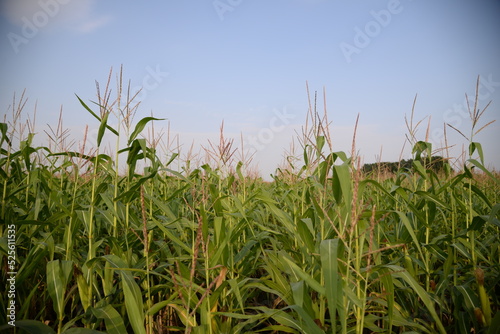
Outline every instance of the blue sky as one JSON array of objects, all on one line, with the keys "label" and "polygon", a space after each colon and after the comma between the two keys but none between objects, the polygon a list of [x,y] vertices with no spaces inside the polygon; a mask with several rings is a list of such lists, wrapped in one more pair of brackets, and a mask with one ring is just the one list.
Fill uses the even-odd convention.
[{"label": "blue sky", "polygon": [[[492,101],[479,126],[500,117],[500,2],[488,0],[399,1],[257,0],[98,1],[88,0],[53,0],[25,1],[3,0],[0,9],[0,67],[0,110],[6,115],[14,93],[18,95],[25,89],[29,98],[25,112],[31,113],[37,103],[37,140],[44,141],[47,124],[55,127],[62,104],[65,125],[77,143],[82,139],[85,123],[95,133],[99,124],[77,103],[75,93],[86,101],[96,100],[95,80],[104,86],[111,66],[116,74],[123,63],[124,77],[134,89],[142,87],[136,121],[151,114],[169,120],[172,134],[178,134],[184,155],[195,142],[195,149],[217,139],[220,125],[223,120],[226,136],[235,138],[235,146],[242,136],[246,147],[256,151],[254,161],[266,175],[277,167],[294,136],[304,123],[308,107],[306,81],[312,94],[318,90],[318,109],[323,110],[323,88],[325,88],[334,149],[350,152],[354,123],[359,112],[357,147],[365,162],[374,162],[382,152],[382,161],[398,160],[407,133],[404,117],[410,115],[414,96],[418,94],[415,112],[416,121],[431,115],[431,140],[436,148],[442,147],[442,123],[450,123],[467,135],[471,132],[465,104],[465,92],[473,99],[477,75],[482,77],[479,108]],[[474,139],[482,142],[487,165],[500,170],[500,121],[489,126]],[[448,127],[449,143],[457,144],[449,153],[458,158],[465,141]],[[425,140],[426,118],[417,134],[417,139]],[[155,123],[156,132],[167,127],[167,121]],[[408,144],[402,157],[408,158],[410,154]]]}]

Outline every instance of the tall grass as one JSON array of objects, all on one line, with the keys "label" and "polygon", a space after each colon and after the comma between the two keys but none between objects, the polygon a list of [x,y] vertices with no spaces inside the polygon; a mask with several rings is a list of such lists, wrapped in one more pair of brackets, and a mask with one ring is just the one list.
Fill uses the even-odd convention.
[{"label": "tall grass", "polygon": [[[306,123],[299,137],[302,159],[294,159],[277,171],[272,182],[245,175],[246,160],[223,134],[223,125],[219,143],[207,143],[208,163],[193,169],[187,161],[185,168],[172,169],[170,165],[181,158],[176,152],[162,159],[157,149],[158,138],[142,139],[140,133],[157,118],[148,116],[134,123],[133,96],[122,102],[121,71],[116,100],[112,100],[108,82],[94,105],[78,97],[82,107],[97,119],[99,128],[95,150],[62,146],[34,147],[32,126],[23,137],[21,116],[26,100],[14,101],[12,122],[1,123],[0,177],[2,184],[0,227],[2,265],[6,267],[7,249],[6,225],[15,224],[17,252],[16,303],[18,332],[41,333],[173,333],[241,333],[260,332],[283,333],[407,333],[494,333],[500,322],[500,233],[499,174],[486,170],[481,146],[470,135],[469,158],[458,172],[446,162],[444,171],[436,172],[425,162],[434,153],[428,140],[417,140],[412,116],[408,123],[415,164],[394,174],[363,174],[356,150],[354,133],[351,154],[333,152],[326,107],[322,116],[316,110],[316,95],[310,105]],[[116,136],[116,151],[113,158],[100,147],[105,136]],[[470,111],[475,135],[481,113],[476,102]],[[64,143],[63,125],[51,133],[54,143]],[[117,130],[109,125],[112,116],[126,126]],[[119,161],[123,154],[127,170],[120,175]],[[7,323],[6,307],[0,309],[0,318]],[[7,305],[6,293],[1,293],[0,300]],[[1,270],[4,283],[7,270]]]}]

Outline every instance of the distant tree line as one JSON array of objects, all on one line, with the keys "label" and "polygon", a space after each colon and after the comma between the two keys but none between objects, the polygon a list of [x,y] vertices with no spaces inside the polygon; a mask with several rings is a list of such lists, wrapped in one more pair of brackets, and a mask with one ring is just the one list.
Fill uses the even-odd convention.
[{"label": "distant tree line", "polygon": [[[395,173],[402,168],[408,170],[413,170],[413,163],[414,159],[410,159],[406,160],[404,159],[398,162],[384,162],[372,163],[364,164],[362,168],[363,172],[367,173],[380,171],[385,172]],[[420,160],[422,164],[426,169],[430,169],[437,173],[444,170],[445,160],[442,156],[434,156],[429,159],[425,158]]]}]

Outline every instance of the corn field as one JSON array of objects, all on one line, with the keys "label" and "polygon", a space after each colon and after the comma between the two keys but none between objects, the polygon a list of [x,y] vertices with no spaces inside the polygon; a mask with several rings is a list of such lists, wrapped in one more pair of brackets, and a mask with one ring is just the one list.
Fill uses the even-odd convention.
[{"label": "corn field", "polygon": [[[92,114],[99,126],[95,151],[88,153],[34,145],[33,131],[21,138],[15,124],[1,123],[0,179],[1,195],[0,220],[2,280],[1,290],[0,329],[21,333],[312,333],[496,333],[500,327],[500,175],[485,168],[482,146],[474,140],[480,115],[475,106],[470,111],[473,122],[466,159],[459,170],[446,161],[443,170],[436,172],[426,162],[433,154],[431,143],[409,136],[413,151],[413,166],[394,173],[363,173],[353,145],[353,153],[332,152],[325,118],[312,117],[301,141],[301,159],[277,171],[271,183],[245,173],[245,161],[234,161],[229,140],[213,147],[218,156],[217,163],[179,169],[171,167],[181,158],[176,154],[161,159],[155,146],[140,136],[144,128],[162,121],[148,116],[132,125],[126,114],[115,114],[103,95],[96,109],[78,97],[83,109]],[[8,272],[15,271],[15,327],[9,326],[9,315]],[[104,135],[127,140],[125,147],[118,147],[114,157],[101,148]],[[15,230],[15,270],[8,266],[12,249],[8,231],[13,226]],[[114,115],[129,125],[128,132],[111,126],[107,120]],[[127,159],[121,166],[118,157]]]}]

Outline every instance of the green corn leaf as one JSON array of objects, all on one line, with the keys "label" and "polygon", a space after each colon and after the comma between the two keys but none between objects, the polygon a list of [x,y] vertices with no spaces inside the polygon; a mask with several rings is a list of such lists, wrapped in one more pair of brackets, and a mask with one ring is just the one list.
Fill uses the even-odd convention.
[{"label": "green corn leaf", "polygon": [[500,220],[496,218],[500,211],[500,203],[494,205],[489,215],[483,217],[487,222],[494,225],[498,227],[500,227]]},{"label": "green corn leaf", "polygon": [[131,134],[128,140],[128,145],[130,145],[135,139],[143,130],[147,123],[154,120],[163,120],[165,119],[161,119],[152,117],[145,117],[139,121],[136,126],[134,130]]},{"label": "green corn leaf", "polygon": [[449,205],[438,198],[438,196],[437,196],[425,191],[418,191],[414,192],[414,193],[433,202],[434,203],[438,204],[441,208],[448,208],[449,206]]},{"label": "green corn leaf", "polygon": [[91,303],[91,298],[89,294],[89,289],[88,284],[85,278],[82,274],[80,274],[76,276],[78,289],[79,294],[82,305],[85,311],[90,307]]},{"label": "green corn leaf", "polygon": [[310,319],[314,319],[318,321],[320,316],[317,309],[318,300],[312,296],[311,291],[305,283],[304,281],[299,281],[301,282],[291,283],[291,287],[294,301],[296,301],[295,305],[299,307],[307,314]]},{"label": "green corn leaf", "polygon": [[330,156],[324,161],[320,162],[318,166],[314,172],[314,174],[318,176],[319,182],[322,184],[326,184],[326,180],[328,176],[329,171],[332,164],[330,160],[328,159],[332,156]]},{"label": "green corn leaf", "polygon": [[[298,221],[297,224],[297,233],[300,238],[304,244],[307,248],[310,253],[314,252],[315,246],[314,242],[313,237],[309,228],[308,225],[312,225],[310,224],[310,220],[308,217],[307,219],[303,219]],[[309,224],[305,223],[308,222]]]},{"label": "green corn leaf", "polygon": [[414,334],[429,333],[428,329],[420,324],[416,322],[412,322],[407,319],[400,314],[402,313],[396,312],[395,311],[394,320],[394,324],[395,326],[404,327],[402,326],[407,327],[419,330],[417,331],[405,331],[404,334]]},{"label": "green corn leaf", "polygon": [[46,266],[47,276],[47,288],[53,302],[54,310],[58,316],[58,319],[62,320],[64,318],[65,294],[68,278],[71,273],[72,267],[72,261],[66,261],[54,260],[48,262]]},{"label": "green corn leaf", "polygon": [[127,313],[128,318],[135,334],[146,334],[144,323],[145,315],[141,291],[130,271],[128,272],[126,263],[122,259],[115,255],[107,255],[102,257],[107,260],[119,273],[120,275]]},{"label": "green corn leaf", "polygon": [[24,301],[23,305],[21,305],[21,307],[16,316],[19,318],[27,318],[27,314],[29,311],[31,303],[31,301],[35,295],[37,295],[38,292],[39,294],[39,287],[42,282],[43,284],[42,280],[35,285],[34,286],[27,297]]},{"label": "green corn leaf", "polygon": [[[293,316],[288,313],[282,311],[280,312],[273,312],[271,316],[273,319],[283,326],[285,326],[293,328],[299,331],[298,333],[306,333],[306,329],[299,319],[294,318]],[[287,332],[295,333],[297,332],[288,331],[284,331]]]},{"label": "green corn leaf", "polygon": [[[81,105],[93,116],[100,122],[102,122],[101,118],[88,107],[79,96],[75,94]],[[108,125],[106,123],[105,127],[118,137],[119,133],[114,129]]]},{"label": "green corn leaf", "polygon": [[428,142],[422,141],[418,141],[414,146],[412,152],[415,156],[415,160],[420,160],[421,158],[422,153],[426,153],[426,156],[430,158],[432,154],[432,144]]},{"label": "green corn leaf", "polygon": [[336,333],[337,303],[341,297],[338,294],[340,282],[338,274],[338,251],[339,239],[329,239],[321,242],[320,247],[321,263],[325,286],[325,291],[328,304],[328,309],[332,325],[332,333]]},{"label": "green corn leaf", "polygon": [[492,320],[491,324],[488,330],[487,334],[499,334],[500,332],[500,311],[497,311],[495,315]]},{"label": "green corn leaf", "polygon": [[52,153],[48,155],[47,156],[47,157],[60,156],[66,156],[72,158],[83,159],[89,161],[93,163],[98,163],[100,164],[109,163],[113,160],[112,159],[109,155],[104,154],[100,154],[96,157],[97,156],[91,156],[83,154],[76,152],[71,152],[67,151],[69,152],[64,152]]},{"label": "green corn leaf", "polygon": [[487,206],[491,208],[492,206],[490,201],[481,189],[480,189],[476,186],[470,183],[464,183],[464,187],[468,189],[470,188],[478,197],[482,199]]},{"label": "green corn leaf", "polygon": [[[263,311],[280,324],[280,325],[290,327],[300,332],[298,333],[310,334],[320,334],[324,333],[314,322],[306,312],[299,307],[295,305],[281,310],[276,310],[264,308],[259,308],[259,310]],[[292,316],[292,314],[284,311],[289,308],[295,310],[299,316],[298,319]],[[293,333],[292,331],[286,330],[283,328],[282,332],[289,332]]]},{"label": "green corn leaf", "polygon": [[323,136],[317,136],[316,139],[316,146],[317,152],[316,152],[318,157],[320,157],[324,146],[325,144],[325,137]]},{"label": "green corn leaf", "polygon": [[417,172],[422,178],[427,179],[426,171],[422,164],[419,160],[414,160],[413,162],[413,166]]},{"label": "green corn leaf", "polygon": [[169,240],[181,248],[189,254],[193,253],[191,247],[184,242],[179,238],[177,234],[167,228],[157,220],[153,219],[152,221],[165,235]]},{"label": "green corn leaf", "polygon": [[125,306],[127,311],[127,315],[135,334],[146,334],[144,323],[145,315],[144,317],[143,303],[140,288],[134,280],[132,276],[129,272],[121,271],[120,276],[122,280],[122,287],[124,295],[125,301]]},{"label": "green corn leaf", "polygon": [[497,177],[490,171],[486,168],[485,168],[483,164],[474,159],[468,159],[467,161],[471,163],[476,167],[480,169],[486,174],[494,181],[498,184],[500,184],[500,178]]},{"label": "green corn leaf", "polygon": [[22,154],[24,158],[24,162],[27,170],[31,170],[31,157],[30,159],[31,154],[36,152],[39,150],[32,147],[31,146],[32,141],[35,134],[33,133],[29,133],[27,139],[22,141],[21,142],[21,148]]},{"label": "green corn leaf", "polygon": [[243,162],[239,161],[236,167],[236,171],[238,176],[240,180],[243,180],[244,178],[241,170],[243,166]]},{"label": "green corn leaf", "polygon": [[306,166],[308,166],[309,163],[308,150],[309,145],[305,145],[303,153],[303,157],[305,165]]},{"label": "green corn leaf", "polygon": [[139,140],[135,140],[129,144],[127,160],[126,162],[129,166],[129,179],[133,179],[132,178],[135,172],[135,167],[137,163],[138,159],[139,161],[141,157],[139,153],[141,150],[142,145],[140,144]]},{"label": "green corn leaf", "polygon": [[147,312],[148,315],[154,315],[167,306],[171,301],[169,297],[169,300],[164,300],[153,305]]},{"label": "green corn leaf", "polygon": [[463,298],[463,301],[467,310],[468,310],[472,315],[475,308],[480,306],[480,302],[478,297],[477,296],[472,290],[470,287],[465,287],[467,286],[460,285],[453,288],[460,293]]},{"label": "green corn leaf", "polygon": [[245,320],[252,319],[261,319],[262,317],[262,315],[258,316],[257,318],[255,314],[253,314],[251,315],[238,313],[226,312],[217,312],[216,314],[237,319]]},{"label": "green corn leaf", "polygon": [[282,259],[289,265],[291,269],[294,274],[302,279],[314,290],[320,294],[323,295],[325,294],[325,288],[311,276],[307,273],[295,263],[287,257],[285,255]]},{"label": "green corn leaf", "polygon": [[178,156],[180,154],[176,153],[173,153],[170,158],[164,166],[166,167],[170,165]]},{"label": "green corn leaf", "polygon": [[98,131],[97,140],[97,147],[100,147],[102,140],[103,137],[107,126],[107,122],[110,112],[106,112],[102,118],[101,121]]},{"label": "green corn leaf", "polygon": [[176,304],[169,304],[168,306],[174,309],[177,313],[177,314],[185,326],[194,327],[198,326],[197,325],[196,319],[194,316],[190,316],[185,308]]},{"label": "green corn leaf", "polygon": [[249,240],[244,246],[241,250],[241,251],[237,253],[234,257],[234,263],[236,264],[238,263],[246,257],[253,248],[258,242],[255,240]]},{"label": "green corn leaf", "polygon": [[469,145],[469,156],[472,156],[476,150],[478,152],[479,158],[481,162],[481,164],[484,164],[484,156],[482,146],[479,142],[471,142]]},{"label": "green corn leaf", "polygon": [[[50,327],[39,321],[33,320],[15,320],[15,327],[19,328],[23,330],[29,334],[56,334],[56,332]],[[0,331],[5,331],[12,330],[13,327],[9,324],[0,326]]]},{"label": "green corn leaf", "polygon": [[115,308],[108,304],[108,305],[98,308],[92,309],[92,312],[96,318],[100,319],[104,319],[106,327],[106,332],[109,334],[119,334],[126,333],[126,329],[122,318]]},{"label": "green corn leaf", "polygon": [[71,328],[63,332],[63,334],[103,334],[106,332],[103,332],[91,329],[85,328]]},{"label": "green corn leaf", "polygon": [[288,231],[286,231],[292,235],[295,233],[295,228],[294,224],[293,219],[289,213],[285,211],[282,210],[275,205],[269,202],[267,205],[271,212],[283,225]]},{"label": "green corn leaf", "polygon": [[415,233],[415,230],[412,225],[405,213],[396,211],[396,212],[400,218],[401,221],[407,230],[411,237],[415,247],[419,250],[418,251],[422,258],[424,258],[420,244],[420,242],[417,237]]},{"label": "green corn leaf", "polygon": [[386,300],[387,304],[387,326],[386,328],[388,333],[392,333],[392,327],[394,323],[395,315],[395,297],[394,292],[395,294],[394,284],[389,270],[385,268],[377,268],[376,272],[385,290],[384,296]]},{"label": "green corn leaf", "polygon": [[431,299],[429,295],[409,273],[400,266],[392,265],[386,265],[384,266],[392,271],[392,276],[401,279],[406,282],[419,297],[434,320],[438,329],[441,334],[446,334],[446,331],[439,317],[436,312],[434,304]]},{"label": "green corn leaf", "polygon": [[351,177],[349,169],[349,164],[346,162],[341,165],[337,165],[333,166],[333,173],[332,180],[333,194],[337,203],[343,203],[347,206],[349,211],[350,211],[352,192]]},{"label": "green corn leaf", "polygon": [[240,308],[243,314],[245,313],[245,307],[242,296],[240,286],[238,283],[236,279],[232,279],[228,280],[228,282],[229,286],[230,284],[231,290],[235,295],[238,302]]},{"label": "green corn leaf", "polygon": [[0,142],[0,148],[5,140],[10,147],[11,143],[7,135],[8,128],[8,124],[6,123],[0,123],[0,131],[1,135]]},{"label": "green corn leaf", "polygon": [[301,327],[303,331],[302,333],[313,334],[323,334],[325,333],[314,321],[311,317],[303,308],[296,305],[293,305],[289,307],[298,313],[300,321],[302,322]]}]

